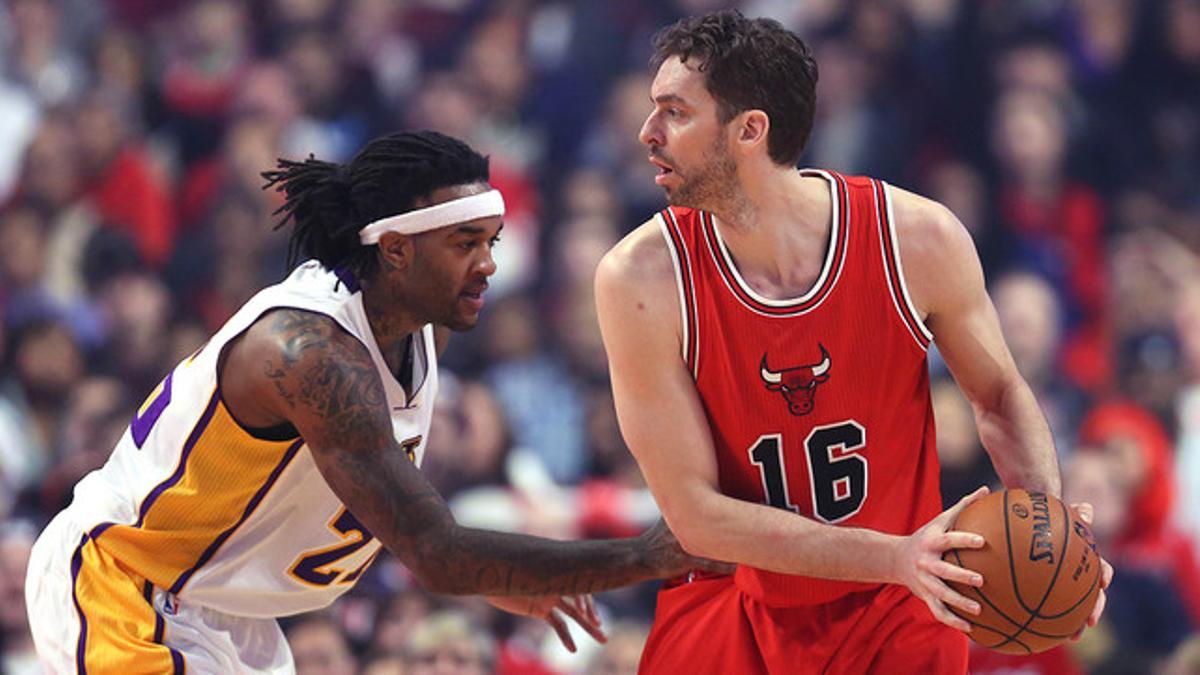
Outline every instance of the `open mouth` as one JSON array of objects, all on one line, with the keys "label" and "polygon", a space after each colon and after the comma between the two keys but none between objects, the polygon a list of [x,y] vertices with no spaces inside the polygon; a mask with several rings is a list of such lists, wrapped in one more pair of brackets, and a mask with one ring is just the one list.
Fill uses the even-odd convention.
[{"label": "open mouth", "polygon": [[475,286],[465,289],[460,293],[460,297],[468,302],[468,303],[477,307],[481,307],[483,303],[483,296],[488,287],[486,283],[479,286]]},{"label": "open mouth", "polygon": [[664,176],[675,172],[669,164],[650,156],[649,160],[653,165],[659,169],[659,176]]}]

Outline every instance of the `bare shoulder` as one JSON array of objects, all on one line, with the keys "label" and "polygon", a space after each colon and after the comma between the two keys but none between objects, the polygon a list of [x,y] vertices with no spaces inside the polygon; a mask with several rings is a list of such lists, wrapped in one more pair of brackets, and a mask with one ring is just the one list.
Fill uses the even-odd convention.
[{"label": "bare shoulder", "polygon": [[285,363],[295,364],[307,358],[318,357],[350,358],[353,362],[370,356],[364,345],[348,333],[332,318],[324,314],[293,308],[277,308],[264,313],[246,332],[230,355],[231,360],[237,354],[244,360],[276,358]]},{"label": "bare shoulder", "polygon": [[925,316],[944,303],[946,292],[964,289],[975,281],[980,272],[977,254],[970,234],[950,209],[936,201],[890,185],[895,229],[905,281],[917,310]]},{"label": "bare shoulder", "polygon": [[618,334],[638,334],[644,341],[661,337],[665,346],[675,344],[682,331],[674,261],[657,219],[651,219],[632,231],[606,254],[597,268],[595,286],[597,311],[605,339],[611,341]]},{"label": "bare shoulder", "polygon": [[931,255],[936,257],[953,249],[965,245],[973,246],[970,235],[952,211],[938,201],[890,185],[896,231],[906,260],[911,256]]},{"label": "bare shoulder", "polygon": [[611,282],[632,284],[655,283],[673,283],[674,270],[670,251],[662,234],[656,217],[645,222],[627,235],[604,256],[598,269],[597,275]]},{"label": "bare shoulder", "polygon": [[241,421],[252,426],[265,426],[288,420],[299,428],[305,416],[334,413],[348,408],[348,397],[357,397],[362,403],[383,405],[384,397],[377,371],[366,347],[329,316],[292,308],[278,308],[265,313],[241,336],[231,343],[224,356],[221,372],[222,395],[233,414]]}]

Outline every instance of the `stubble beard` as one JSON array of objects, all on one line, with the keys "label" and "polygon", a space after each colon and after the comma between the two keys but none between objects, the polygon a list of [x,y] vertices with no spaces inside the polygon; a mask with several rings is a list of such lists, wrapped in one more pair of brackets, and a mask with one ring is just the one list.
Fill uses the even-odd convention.
[{"label": "stubble beard", "polygon": [[736,164],[728,152],[727,144],[723,135],[719,135],[714,141],[706,155],[707,162],[691,179],[683,182],[678,189],[667,194],[668,201],[671,205],[707,211],[720,210],[721,206],[735,202],[738,197]]}]

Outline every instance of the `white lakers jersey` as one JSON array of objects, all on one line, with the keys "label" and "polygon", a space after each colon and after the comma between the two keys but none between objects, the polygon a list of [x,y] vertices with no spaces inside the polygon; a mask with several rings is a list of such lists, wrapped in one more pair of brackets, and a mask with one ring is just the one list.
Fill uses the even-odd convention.
[{"label": "white lakers jersey", "polygon": [[414,371],[411,400],[387,367],[372,335],[357,286],[311,261],[299,266],[284,282],[262,290],[248,302],[200,350],[174,368],[144,402],[106,464],[80,481],[68,512],[91,542],[134,572],[184,601],[239,616],[276,617],[323,608],[352,586],[379,552],[380,542],[347,511],[320,474],[303,439],[265,440],[251,435],[232,418],[223,401],[217,377],[217,361],[223,347],[270,309],[290,307],[327,315],[364,344],[374,360],[383,383],[397,440],[418,466],[423,456],[438,381],[432,326],[426,325],[412,340]]}]

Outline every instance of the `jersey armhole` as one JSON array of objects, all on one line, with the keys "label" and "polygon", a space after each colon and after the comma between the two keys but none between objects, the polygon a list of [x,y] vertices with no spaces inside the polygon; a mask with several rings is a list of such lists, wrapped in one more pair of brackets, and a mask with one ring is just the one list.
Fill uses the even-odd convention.
[{"label": "jersey armhole", "polygon": [[215,395],[236,427],[253,439],[268,442],[287,442],[301,438],[299,432],[292,423],[286,420],[269,427],[257,427],[249,426],[239,419],[225,398],[222,382],[222,371],[225,364],[229,349],[268,313],[277,310],[291,310],[308,312],[329,319],[337,327],[361,343],[353,333],[334,316],[305,307],[293,305],[273,305],[264,308],[247,324],[220,345],[214,364]]},{"label": "jersey armhole", "polygon": [[695,297],[694,280],[689,256],[673,213],[667,208],[657,215],[661,232],[669,250],[674,271],[681,314],[681,357],[694,380],[698,379],[698,358],[699,344],[698,325],[695,314]]},{"label": "jersey armhole", "polygon": [[873,187],[875,193],[884,270],[890,296],[897,312],[911,336],[922,350],[927,350],[935,337],[922,320],[912,300],[905,281],[899,243],[896,231],[894,213],[890,185],[881,180],[874,180]]}]

